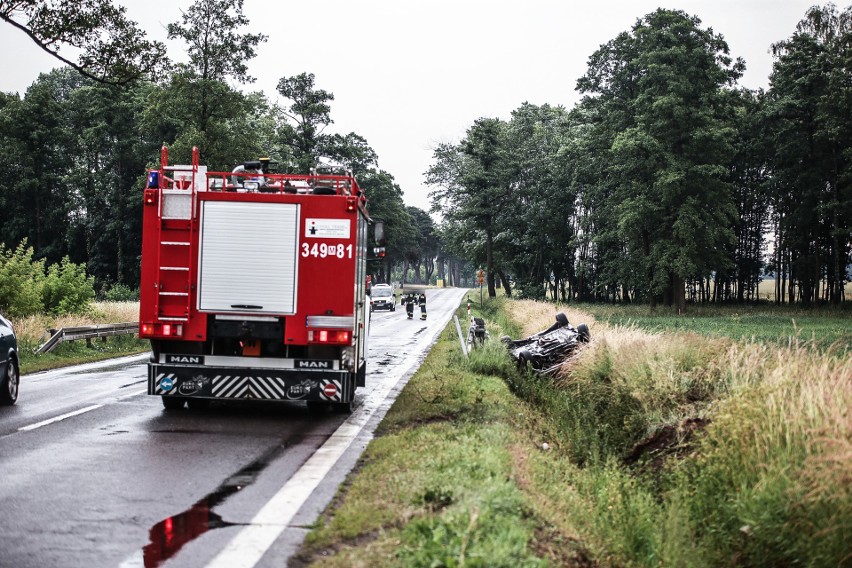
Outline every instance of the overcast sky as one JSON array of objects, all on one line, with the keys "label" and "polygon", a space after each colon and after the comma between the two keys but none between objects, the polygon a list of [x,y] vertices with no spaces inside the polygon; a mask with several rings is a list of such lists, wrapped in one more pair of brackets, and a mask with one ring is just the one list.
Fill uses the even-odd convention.
[{"label": "overcast sky", "polygon": [[[251,31],[270,36],[248,68],[258,81],[249,88],[263,91],[271,100],[283,102],[275,89],[279,78],[306,72],[315,74],[315,86],[333,93],[332,112],[333,132],[354,132],[366,138],[379,157],[379,166],[393,175],[403,190],[405,203],[429,210],[423,175],[431,163],[432,149],[438,142],[459,140],[478,117],[509,118],[511,111],[525,102],[572,107],[580,99],[574,89],[578,78],[584,74],[589,56],[600,46],[631,27],[637,19],[659,7],[684,10],[726,38],[732,55],[746,60],[747,69],[740,85],[750,88],[767,87],[772,63],[770,44],[789,37],[814,0],[682,0],[664,3],[659,0],[596,0],[584,2],[548,0],[435,0],[415,3],[402,0],[318,0],[302,1],[244,0],[244,13],[251,19]],[[61,64],[35,46],[22,32],[0,22],[0,91],[24,93],[40,74]],[[165,25],[180,19],[180,10],[192,5],[190,0],[118,0],[153,39],[165,41]],[[169,43],[169,56],[178,61],[186,58],[181,43]]]}]

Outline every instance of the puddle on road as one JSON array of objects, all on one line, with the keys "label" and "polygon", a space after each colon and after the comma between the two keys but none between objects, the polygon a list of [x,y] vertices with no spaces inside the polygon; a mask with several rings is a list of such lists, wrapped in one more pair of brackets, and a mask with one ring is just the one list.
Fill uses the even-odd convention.
[{"label": "puddle on road", "polygon": [[210,530],[243,524],[227,522],[212,510],[234,494],[255,482],[262,471],[287,448],[292,446],[292,441],[288,441],[273,448],[231,476],[212,492],[193,504],[189,509],[160,521],[149,530],[149,543],[143,547],[144,568],[155,568],[178,553],[183,546]]}]

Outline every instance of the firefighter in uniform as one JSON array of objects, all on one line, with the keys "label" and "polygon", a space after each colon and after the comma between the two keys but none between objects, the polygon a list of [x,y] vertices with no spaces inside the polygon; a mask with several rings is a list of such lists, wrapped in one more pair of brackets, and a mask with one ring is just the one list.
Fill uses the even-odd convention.
[{"label": "firefighter in uniform", "polygon": [[427,316],[426,311],[426,297],[425,292],[421,292],[418,298],[418,303],[420,307],[421,315],[421,320],[425,320]]},{"label": "firefighter in uniform", "polygon": [[403,296],[403,302],[405,303],[407,315],[408,319],[413,319],[414,304],[415,298],[413,293],[408,293]]}]

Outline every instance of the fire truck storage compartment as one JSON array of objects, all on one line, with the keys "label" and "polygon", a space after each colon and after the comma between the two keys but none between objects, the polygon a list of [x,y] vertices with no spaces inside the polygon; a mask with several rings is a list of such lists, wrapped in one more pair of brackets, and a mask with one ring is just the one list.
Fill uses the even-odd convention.
[{"label": "fire truck storage compartment", "polygon": [[295,314],[298,259],[299,220],[300,214],[299,205],[290,203],[202,201],[200,231],[198,310],[204,312],[273,314],[290,315]]}]

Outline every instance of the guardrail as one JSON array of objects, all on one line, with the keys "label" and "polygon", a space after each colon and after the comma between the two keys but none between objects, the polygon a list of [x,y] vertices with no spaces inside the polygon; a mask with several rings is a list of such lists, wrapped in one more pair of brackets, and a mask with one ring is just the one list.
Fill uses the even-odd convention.
[{"label": "guardrail", "polygon": [[61,328],[57,330],[48,330],[51,336],[48,340],[35,351],[36,354],[48,353],[54,349],[64,341],[72,341],[82,339],[86,339],[89,345],[92,338],[105,338],[109,336],[126,335],[138,333],[139,326],[138,322],[123,322],[125,323],[105,324],[101,324],[90,326]]}]

